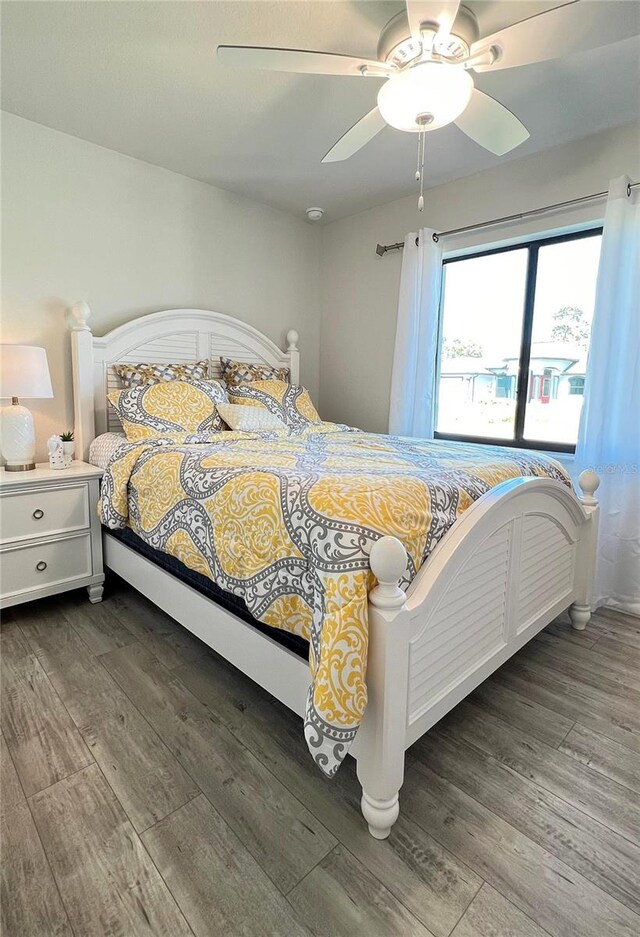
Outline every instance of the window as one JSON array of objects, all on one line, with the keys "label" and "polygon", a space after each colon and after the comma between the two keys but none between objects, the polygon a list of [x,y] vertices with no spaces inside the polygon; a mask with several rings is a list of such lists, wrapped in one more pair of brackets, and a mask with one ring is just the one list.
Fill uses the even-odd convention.
[{"label": "window", "polygon": [[443,292],[441,314],[436,437],[532,448],[574,451],[583,399],[587,356],[601,240],[601,228],[566,236],[546,238],[444,261]]},{"label": "window", "polygon": [[495,396],[499,398],[509,398],[513,396],[514,386],[513,376],[504,374],[496,374],[495,391]]}]

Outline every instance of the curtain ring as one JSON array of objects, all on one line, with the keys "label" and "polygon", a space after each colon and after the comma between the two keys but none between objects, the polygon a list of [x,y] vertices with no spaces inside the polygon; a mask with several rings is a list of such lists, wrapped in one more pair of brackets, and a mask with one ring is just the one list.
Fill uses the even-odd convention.
[{"label": "curtain ring", "polygon": [[626,191],[627,193],[627,197],[630,197],[631,193],[631,184],[632,183],[628,182]]},{"label": "curtain ring", "polygon": [[435,231],[432,235],[432,239],[434,243],[438,243],[439,241],[439,236]]}]

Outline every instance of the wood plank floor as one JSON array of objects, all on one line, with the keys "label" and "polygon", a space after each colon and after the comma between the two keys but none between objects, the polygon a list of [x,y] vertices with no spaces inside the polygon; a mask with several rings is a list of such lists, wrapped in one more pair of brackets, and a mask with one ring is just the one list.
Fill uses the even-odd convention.
[{"label": "wood plank floor", "polygon": [[2,934],[6,937],[152,937],[310,937],[619,937],[640,935],[640,620],[602,609],[584,633],[572,632],[565,617],[559,618],[409,750],[399,821],[385,843],[369,837],[359,811],[359,788],[351,758],[330,782],[315,769],[304,743],[299,719],[114,576],[100,605],[92,606],[81,591],[8,610],[2,625],[2,731],[0,737],[2,848]]}]

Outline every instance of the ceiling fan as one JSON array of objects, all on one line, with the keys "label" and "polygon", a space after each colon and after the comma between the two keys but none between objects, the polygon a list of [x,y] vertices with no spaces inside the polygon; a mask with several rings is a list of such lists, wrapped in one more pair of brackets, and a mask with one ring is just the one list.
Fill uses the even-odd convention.
[{"label": "ceiling fan", "polygon": [[476,88],[471,72],[480,73],[535,63],[602,46],[626,37],[607,3],[587,3],[573,0],[485,36],[480,36],[475,14],[458,0],[406,0],[406,8],[393,17],[381,32],[375,61],[341,54],[291,49],[225,45],[218,46],[219,61],[235,66],[298,73],[355,76],[384,80],[377,94],[377,106],[355,123],[325,154],[322,163],[344,160],[354,155],[387,125],[403,131],[421,133],[424,153],[424,133],[454,122],[471,139],[496,155],[503,155],[523,143],[530,134],[517,117],[496,99]]}]

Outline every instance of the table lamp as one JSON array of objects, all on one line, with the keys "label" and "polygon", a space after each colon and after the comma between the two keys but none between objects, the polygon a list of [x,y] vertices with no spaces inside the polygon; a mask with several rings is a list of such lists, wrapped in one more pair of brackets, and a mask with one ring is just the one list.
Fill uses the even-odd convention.
[{"label": "table lamp", "polygon": [[23,471],[35,469],[35,434],[32,414],[26,407],[19,405],[18,397],[37,398],[52,398],[53,394],[45,348],[35,346],[3,344],[0,347],[0,398],[11,398],[11,406],[3,406],[0,417],[0,448],[6,462],[5,471]]}]

